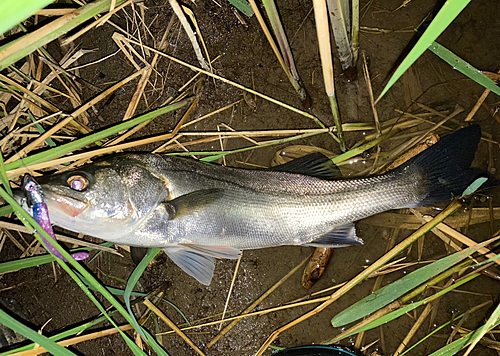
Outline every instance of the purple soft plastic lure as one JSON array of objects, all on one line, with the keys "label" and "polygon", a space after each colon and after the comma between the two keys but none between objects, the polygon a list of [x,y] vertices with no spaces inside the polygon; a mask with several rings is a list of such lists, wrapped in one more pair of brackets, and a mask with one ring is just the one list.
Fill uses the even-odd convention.
[{"label": "purple soft plastic lure", "polygon": [[[23,186],[22,188],[26,195],[27,199],[28,205],[32,207],[33,217],[42,228],[55,240],[56,239],[50,220],[47,206],[43,200],[41,187],[30,175],[26,174],[23,181]],[[61,254],[47,239],[40,235],[44,243],[52,254],[66,262],[69,262]],[[79,252],[70,255],[77,261],[86,260],[90,255],[86,252]]]}]

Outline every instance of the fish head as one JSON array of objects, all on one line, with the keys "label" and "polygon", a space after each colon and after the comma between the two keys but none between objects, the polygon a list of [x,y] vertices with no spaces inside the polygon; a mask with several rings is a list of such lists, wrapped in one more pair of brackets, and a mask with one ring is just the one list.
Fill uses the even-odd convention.
[{"label": "fish head", "polygon": [[48,206],[50,218],[54,224],[73,231],[115,242],[120,242],[120,238],[132,232],[168,195],[168,190],[164,181],[137,162],[121,158],[116,160],[112,158],[83,166],[77,169],[45,177],[37,178],[43,192],[43,200]]}]

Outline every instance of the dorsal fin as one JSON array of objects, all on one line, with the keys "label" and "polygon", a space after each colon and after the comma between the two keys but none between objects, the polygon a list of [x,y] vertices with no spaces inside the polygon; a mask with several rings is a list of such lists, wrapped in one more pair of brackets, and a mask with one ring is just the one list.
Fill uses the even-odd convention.
[{"label": "dorsal fin", "polygon": [[284,164],[270,168],[270,170],[274,171],[292,173],[305,175],[314,177],[325,180],[333,180],[340,179],[342,175],[338,167],[327,157],[324,154],[317,152],[293,160]]}]

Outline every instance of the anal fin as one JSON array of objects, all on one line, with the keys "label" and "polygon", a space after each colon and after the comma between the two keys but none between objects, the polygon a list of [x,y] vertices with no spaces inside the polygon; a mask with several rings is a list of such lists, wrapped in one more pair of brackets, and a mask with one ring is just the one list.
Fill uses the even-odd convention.
[{"label": "anal fin", "polygon": [[358,245],[363,244],[363,240],[356,236],[355,227],[353,223],[348,223],[336,227],[318,238],[304,245],[307,246],[326,248],[331,248],[342,247],[350,245]]},{"label": "anal fin", "polygon": [[142,247],[130,246],[130,252],[132,260],[135,265],[138,265],[151,248]]}]

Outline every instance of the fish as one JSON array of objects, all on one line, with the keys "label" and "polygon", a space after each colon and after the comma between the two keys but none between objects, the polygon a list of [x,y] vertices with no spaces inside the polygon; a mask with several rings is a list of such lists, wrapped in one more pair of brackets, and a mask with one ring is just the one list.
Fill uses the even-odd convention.
[{"label": "fish", "polygon": [[[43,199],[42,187],[37,183],[31,175],[26,174],[23,179],[22,190],[26,197],[25,204],[30,207],[34,219],[55,241],[56,239],[49,216],[49,211],[47,206]],[[44,244],[52,254],[65,262],[69,262],[55,247],[52,243],[47,240],[42,234],[40,236]],[[87,259],[90,255],[86,252],[78,252],[71,255],[75,260],[79,261]]]},{"label": "fish", "polygon": [[471,166],[482,134],[479,125],[472,125],[455,132],[400,166],[384,174],[353,179],[340,179],[338,168],[326,157],[320,154],[309,155],[270,169],[254,170],[227,167],[172,155],[163,155],[148,153],[123,153],[111,155],[73,170],[38,178],[53,223],[63,228],[134,248],[161,248],[183,270],[203,284],[209,285],[212,279],[216,258],[238,259],[242,250],[289,245],[321,247],[339,247],[362,244],[362,240],[356,234],[354,222],[387,210],[423,206],[447,201],[461,194],[477,178],[486,174],[480,170]]}]

